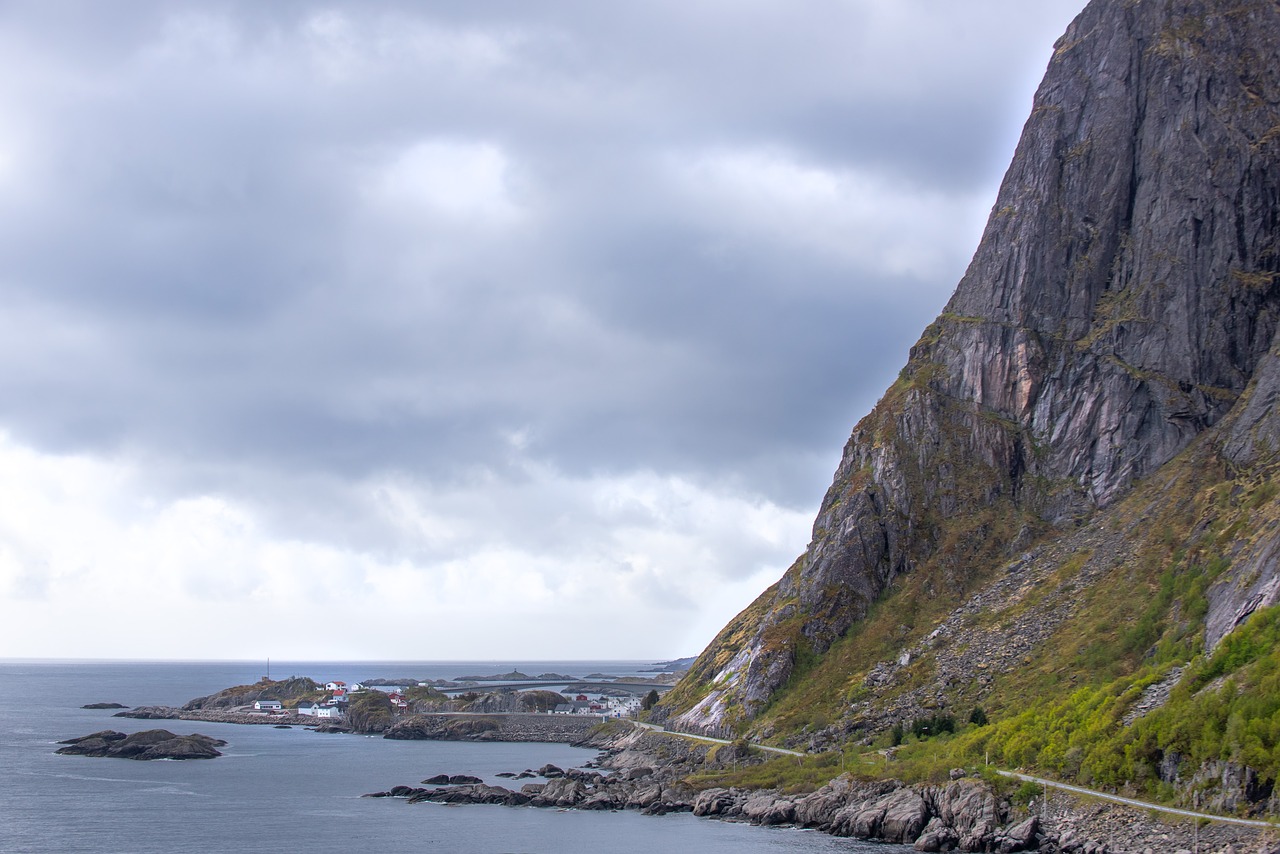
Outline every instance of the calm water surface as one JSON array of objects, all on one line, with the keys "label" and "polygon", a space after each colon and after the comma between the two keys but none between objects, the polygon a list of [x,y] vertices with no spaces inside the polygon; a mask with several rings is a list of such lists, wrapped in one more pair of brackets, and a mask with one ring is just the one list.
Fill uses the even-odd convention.
[{"label": "calm water surface", "polygon": [[[127,705],[176,704],[229,686],[255,682],[263,673],[263,663],[26,662],[0,660],[0,714],[7,725],[0,729],[0,852],[155,852],[241,850],[284,852],[348,849],[363,837],[371,850],[386,847],[399,852],[550,852],[596,850],[698,851],[707,854],[747,854],[783,852],[906,852],[909,848],[835,839],[821,834],[705,820],[686,815],[647,817],[631,812],[603,813],[492,806],[407,805],[401,800],[360,798],[361,794],[421,780],[437,773],[469,773],[495,784],[510,784],[496,774],[544,765],[579,766],[595,757],[595,752],[556,744],[409,742],[351,735],[318,734],[307,730],[178,721],[142,721],[112,717],[113,712],[80,709],[86,703],[117,702]],[[517,662],[482,663],[272,663],[272,676],[305,675],[321,681],[378,678],[442,678],[504,672],[516,667],[526,673],[640,673],[650,662]],[[211,761],[149,762],[54,755],[56,741],[105,729],[129,732],[159,727],[182,733],[198,731],[227,741],[223,757]]]}]

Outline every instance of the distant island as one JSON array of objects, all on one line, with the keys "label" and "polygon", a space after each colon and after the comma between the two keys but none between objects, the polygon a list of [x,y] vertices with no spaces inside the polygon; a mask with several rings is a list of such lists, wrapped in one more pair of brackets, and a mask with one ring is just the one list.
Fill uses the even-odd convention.
[{"label": "distant island", "polygon": [[577,677],[553,673],[544,673],[537,676],[531,676],[517,670],[513,670],[505,674],[485,675],[474,675],[458,677],[455,681],[462,682],[522,681],[547,680],[561,680],[574,681]]},{"label": "distant island", "polygon": [[642,671],[648,673],[672,673],[688,671],[696,659],[696,656],[692,656],[669,661],[656,663],[653,668]]}]

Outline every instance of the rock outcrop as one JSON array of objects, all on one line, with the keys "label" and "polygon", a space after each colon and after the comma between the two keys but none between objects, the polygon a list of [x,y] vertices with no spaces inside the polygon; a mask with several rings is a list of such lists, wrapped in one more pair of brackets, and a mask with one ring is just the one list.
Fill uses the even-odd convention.
[{"label": "rock outcrop", "polygon": [[288,724],[302,726],[312,726],[317,723],[316,719],[291,712],[270,715],[261,713],[232,711],[220,708],[190,711],[180,708],[165,706],[142,706],[115,713],[113,717],[150,720],[180,720],[253,725],[271,725]]},{"label": "rock outcrop", "polygon": [[326,695],[322,686],[309,678],[297,676],[282,680],[270,680],[265,677],[256,684],[231,687],[207,696],[192,699],[182,706],[184,711],[203,711],[224,710],[250,705],[259,700],[277,700],[288,706],[294,706],[301,699],[317,699]]},{"label": "rock outcrop", "polygon": [[225,740],[215,739],[201,734],[177,735],[162,728],[130,734],[108,730],[59,742],[64,745],[55,752],[64,755],[123,758],[138,760],[150,760],[169,759],[173,760],[208,759],[223,755],[215,748],[226,745]]},{"label": "rock outcrop", "polygon": [[[900,378],[852,432],[804,553],[779,581],[721,632],[657,712],[675,727],[713,733],[744,726],[761,713],[790,680],[798,662],[821,658],[899,578],[922,573],[957,605],[1033,542],[1045,542],[1112,506],[1206,431],[1225,424],[1224,457],[1247,462],[1273,458],[1280,445],[1280,354],[1276,339],[1280,302],[1280,6],[1267,0],[1223,4],[1191,0],[1093,0],[1059,40],[975,256],[948,305],[917,343]],[[1211,595],[1205,640],[1211,645],[1256,609],[1280,600],[1280,530],[1250,541]]]},{"label": "rock outcrop", "polygon": [[573,743],[586,737],[590,729],[600,723],[600,718],[592,716],[536,714],[455,715],[443,713],[413,715],[399,719],[385,730],[382,737],[395,740],[509,741]]}]

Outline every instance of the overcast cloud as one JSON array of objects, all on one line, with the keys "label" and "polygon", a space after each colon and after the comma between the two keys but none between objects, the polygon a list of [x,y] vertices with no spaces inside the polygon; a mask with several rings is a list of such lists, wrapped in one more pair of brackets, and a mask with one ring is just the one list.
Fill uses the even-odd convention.
[{"label": "overcast cloud", "polygon": [[64,2],[0,5],[0,643],[1,656],[369,658],[668,657],[694,653],[798,556],[847,434],[896,374],[920,330],[941,308],[971,255],[1054,42],[1083,0],[684,2]]}]

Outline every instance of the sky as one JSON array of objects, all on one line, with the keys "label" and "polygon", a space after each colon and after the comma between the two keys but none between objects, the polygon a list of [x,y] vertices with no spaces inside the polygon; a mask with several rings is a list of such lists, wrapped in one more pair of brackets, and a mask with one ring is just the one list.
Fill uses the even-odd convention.
[{"label": "sky", "polygon": [[0,16],[0,657],[424,660],[666,658],[695,654],[801,553],[849,432],[894,378],[921,329],[941,310],[971,256],[1055,41],[1084,0],[821,0],[395,2],[7,0]]}]

